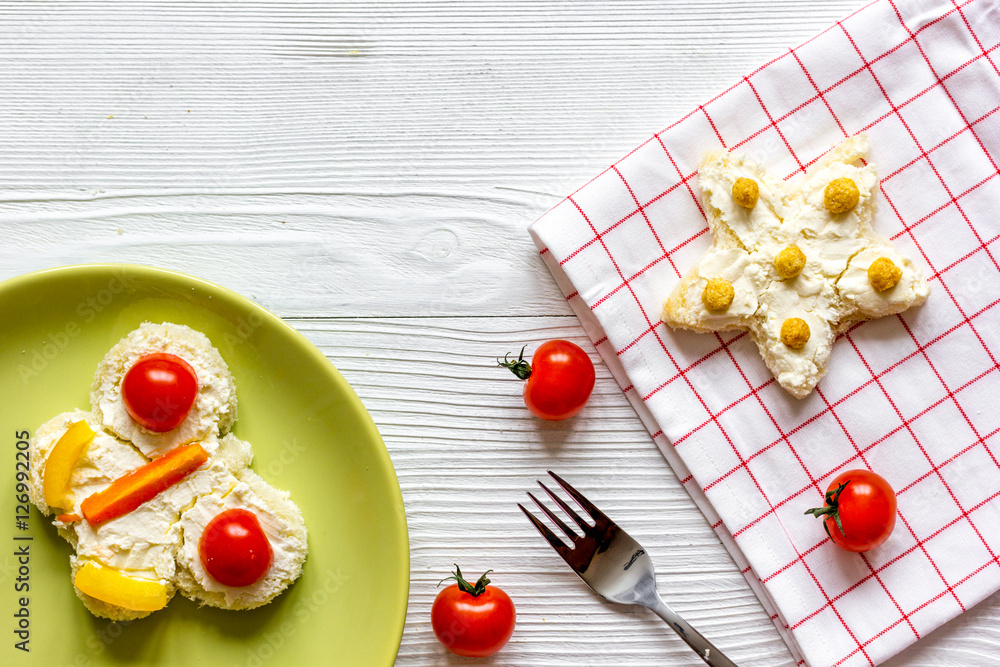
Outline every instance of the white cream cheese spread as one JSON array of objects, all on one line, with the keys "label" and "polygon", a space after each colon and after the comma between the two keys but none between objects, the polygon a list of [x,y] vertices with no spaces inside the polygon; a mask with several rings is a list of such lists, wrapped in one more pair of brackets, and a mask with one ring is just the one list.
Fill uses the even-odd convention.
[{"label": "white cream cheese spread", "polygon": [[[298,576],[306,555],[306,543],[299,529],[276,509],[273,502],[263,499],[247,481],[240,481],[226,494],[203,495],[180,517],[179,530],[185,539],[177,557],[178,563],[189,570],[198,586],[210,594],[224,595],[227,606],[244,607],[257,606],[261,600],[269,599],[278,591],[282,590]],[[239,508],[248,509],[254,513],[268,539],[272,552],[272,563],[264,577],[249,586],[231,587],[218,582],[207,573],[199,555],[199,541],[208,523],[222,512]]]},{"label": "white cream cheese spread", "polygon": [[[669,325],[703,332],[739,328],[749,329],[767,365],[783,388],[801,399],[809,393],[824,374],[836,335],[858,320],[896,313],[924,301],[930,292],[919,268],[873,231],[874,195],[879,182],[873,165],[863,163],[869,147],[864,135],[850,138],[825,156],[796,187],[770,177],[760,166],[743,157],[726,154],[709,154],[699,168],[699,178],[714,243],[693,270],[681,280],[665,303],[661,319]],[[837,179],[849,179],[857,186],[858,200],[851,210],[834,214],[824,205],[826,187]],[[730,283],[735,295],[731,305],[723,311],[707,309],[701,297],[708,281],[718,277]],[[889,258],[901,273],[896,285],[884,291],[875,289],[867,273],[878,258]],[[775,257],[791,244],[799,248],[807,259],[799,274],[784,279],[775,268]],[[751,178],[758,184],[759,198],[754,208],[746,209],[734,202],[732,188],[737,178]],[[802,319],[808,326],[809,338],[801,347],[792,347],[781,338],[782,325],[790,318]]]},{"label": "white cream cheese spread", "polygon": [[[208,450],[214,445],[218,436],[225,435],[232,428],[237,412],[235,384],[227,365],[205,335],[186,327],[167,323],[155,324],[146,322],[129,334],[113,347],[100,362],[91,391],[91,403],[98,420],[117,436],[133,443],[147,456],[155,458],[184,443],[198,441]],[[170,431],[158,433],[148,430],[133,419],[125,407],[121,387],[124,376],[139,359],[152,353],[168,353],[180,357],[194,369],[198,382],[198,393],[191,411],[181,423]]]},{"label": "white cream cheese spread", "polygon": [[173,580],[175,573],[175,554],[182,541],[178,524],[181,514],[201,497],[227,494],[238,481],[223,464],[217,461],[211,461],[129,513],[95,526],[84,520],[71,524],[77,535],[77,555],[91,558],[134,576]]},{"label": "white cream cheese spread", "polygon": [[[76,551],[69,559],[77,594],[93,614],[118,620],[140,618],[168,603],[177,589],[196,602],[229,609],[249,609],[266,604],[300,577],[308,549],[306,527],[300,510],[284,491],[277,490],[249,469],[253,453],[250,444],[229,433],[236,416],[235,386],[230,372],[206,336],[178,324],[144,324],[117,343],[99,364],[91,394],[92,412],[77,411],[62,413],[40,426],[32,439],[29,495],[45,516],[56,514],[53,524]],[[154,353],[174,354],[189,364],[197,374],[199,391],[191,410],[177,427],[161,434],[149,431],[135,421],[124,407],[121,391],[122,378],[139,359]],[[236,508],[254,514],[273,554],[258,578],[245,586],[231,587],[217,582],[201,563],[200,548],[205,526],[222,512]],[[250,559],[235,542],[215,539],[213,548],[236,554],[238,564]],[[140,591],[155,591],[159,601],[148,606]],[[85,421],[90,431],[73,425]],[[46,478],[49,467],[56,471]]]}]

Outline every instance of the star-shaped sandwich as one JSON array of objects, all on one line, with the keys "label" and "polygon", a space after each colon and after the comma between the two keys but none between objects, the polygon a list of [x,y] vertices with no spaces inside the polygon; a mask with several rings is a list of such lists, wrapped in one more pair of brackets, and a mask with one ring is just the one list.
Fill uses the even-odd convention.
[{"label": "star-shaped sandwich", "polygon": [[768,174],[761,166],[740,155],[712,153],[705,156],[699,169],[699,180],[713,242],[698,264],[678,283],[665,304],[661,319],[671,326],[703,332],[748,328],[765,362],[782,387],[800,399],[808,395],[825,373],[835,337],[857,321],[898,313],[925,300],[930,290],[919,268],[872,229],[878,178],[874,166],[863,163],[868,151],[867,137],[860,135],[848,139],[824,156],[797,184],[789,184]]}]

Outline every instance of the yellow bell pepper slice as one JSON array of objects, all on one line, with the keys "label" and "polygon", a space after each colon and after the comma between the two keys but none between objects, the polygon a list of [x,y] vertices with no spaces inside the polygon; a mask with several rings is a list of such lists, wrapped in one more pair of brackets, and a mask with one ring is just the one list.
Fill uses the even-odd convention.
[{"label": "yellow bell pepper slice", "polygon": [[94,439],[95,433],[84,420],[72,424],[55,445],[46,460],[43,478],[43,495],[48,506],[66,510],[73,510],[73,505],[71,494],[71,475],[83,451]]},{"label": "yellow bell pepper slice", "polygon": [[88,561],[78,571],[75,578],[75,586],[87,595],[111,604],[135,611],[156,611],[166,606],[167,602],[166,586],[158,581],[128,576],[115,569]]}]

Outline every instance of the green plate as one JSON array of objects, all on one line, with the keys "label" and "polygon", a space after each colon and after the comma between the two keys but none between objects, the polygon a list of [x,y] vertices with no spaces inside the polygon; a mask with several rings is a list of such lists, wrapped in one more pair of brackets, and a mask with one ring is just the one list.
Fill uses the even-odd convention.
[{"label": "green plate", "polygon": [[[129,265],[87,265],[42,271],[0,283],[0,449],[4,473],[0,478],[0,664],[74,665],[125,664],[193,665],[391,665],[398,651],[407,605],[409,568],[408,539],[400,489],[387,451],[368,413],[347,382],[314,346],[275,316],[237,294],[204,281],[163,270]],[[301,579],[271,603],[254,611],[230,611],[198,606],[177,594],[165,609],[137,622],[117,623],[91,616],[72,591],[68,558],[72,549],[32,505],[23,529],[17,524],[25,509],[18,501],[16,483],[17,455],[26,436],[56,414],[76,408],[89,409],[88,389],[99,360],[117,340],[144,321],[183,323],[206,334],[223,355],[236,379],[240,413],[233,432],[253,445],[253,469],[278,488],[287,490],[302,510],[309,530],[309,554]],[[19,624],[27,624],[28,653],[17,649]],[[28,554],[23,565],[15,554],[26,547]]]}]

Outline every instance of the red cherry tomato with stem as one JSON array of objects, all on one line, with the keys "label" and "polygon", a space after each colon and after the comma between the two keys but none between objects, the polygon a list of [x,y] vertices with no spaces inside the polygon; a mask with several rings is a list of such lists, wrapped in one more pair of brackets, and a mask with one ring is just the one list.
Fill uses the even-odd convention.
[{"label": "red cherry tomato with stem", "polygon": [[152,432],[166,432],[178,426],[186,417],[192,408],[198,393],[198,380],[194,369],[183,359],[175,355],[164,353],[153,353],[140,358],[126,373],[121,384],[122,395],[126,410],[136,422]]},{"label": "red cherry tomato with stem", "polygon": [[209,575],[223,585],[235,587],[248,586],[260,580],[271,566],[273,554],[269,541],[254,513],[244,509],[235,508],[221,512],[206,525],[199,542],[199,555],[202,563]]},{"label": "red cherry tomato with stem", "polygon": [[435,599],[431,612],[432,627],[439,641],[454,654],[469,657],[484,657],[496,653],[507,643],[513,632],[516,619],[515,608],[509,596],[501,589],[491,585],[487,576],[491,570],[483,574],[474,586],[465,581],[456,563],[455,573],[443,580],[453,579],[457,582],[442,590]]},{"label": "red cherry tomato with stem", "polygon": [[551,340],[540,345],[535,352],[530,366],[523,358],[524,347],[516,361],[508,361],[506,355],[503,362],[498,361],[499,365],[509,369],[519,378],[526,381],[523,394],[525,403],[531,413],[544,420],[557,421],[572,417],[579,413],[589,399],[595,383],[595,369],[589,357],[583,349],[571,342],[563,340]]},{"label": "red cherry tomato with stem", "polygon": [[835,477],[829,486],[825,497],[826,506],[807,510],[806,514],[825,518],[824,527],[831,539],[837,546],[852,552],[864,552],[884,543],[894,528],[896,516],[896,499],[894,491],[884,478],[868,470],[859,469],[846,471]]}]

